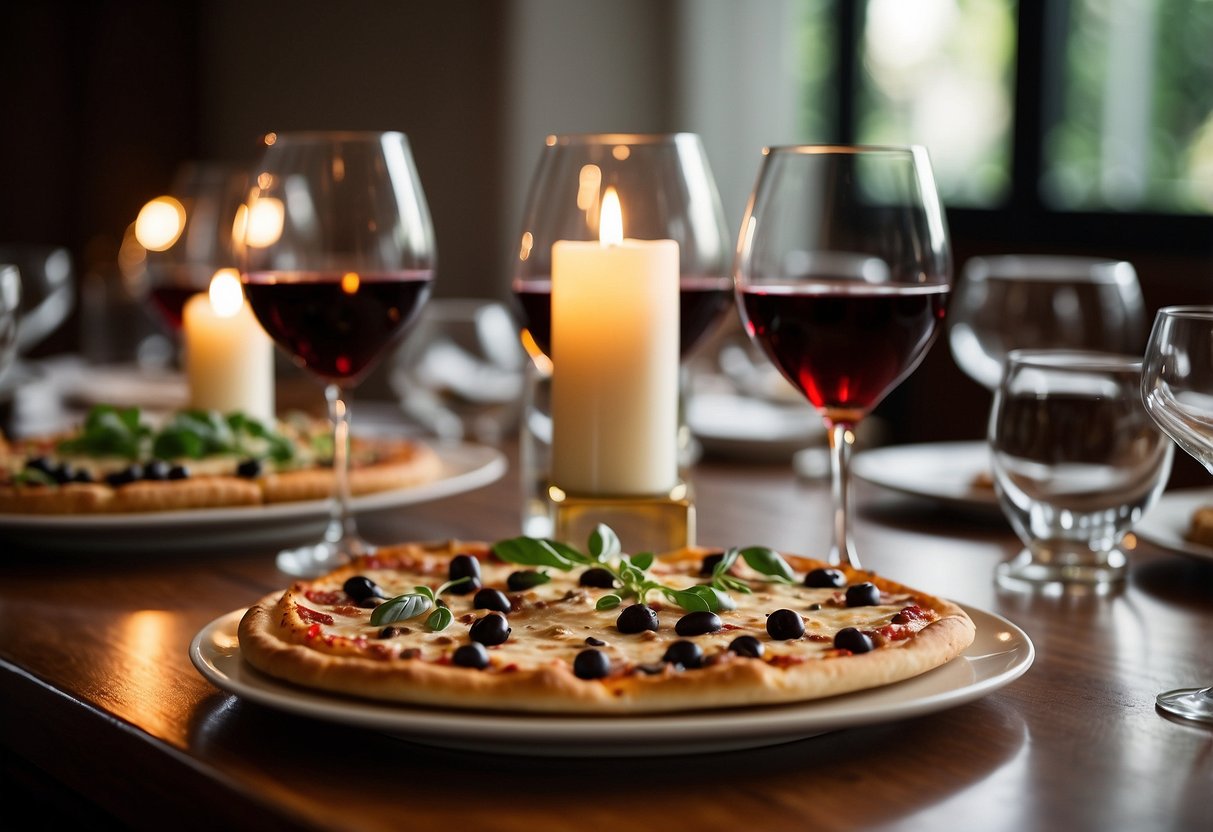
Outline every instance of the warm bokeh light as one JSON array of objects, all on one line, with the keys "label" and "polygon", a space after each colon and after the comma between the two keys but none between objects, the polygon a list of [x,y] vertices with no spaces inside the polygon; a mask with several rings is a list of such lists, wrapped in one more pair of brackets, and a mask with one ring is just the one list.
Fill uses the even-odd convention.
[{"label": "warm bokeh light", "polygon": [[589,212],[597,208],[599,201],[599,195],[602,177],[601,170],[597,165],[590,164],[582,167],[579,173],[577,204],[579,210]]},{"label": "warm bokeh light", "polygon": [[522,262],[528,260],[533,246],[533,237],[532,232],[528,231],[523,233],[519,252],[519,258]]},{"label": "warm bokeh light", "polygon": [[620,245],[623,240],[623,229],[622,212],[619,197],[614,187],[607,189],[603,197],[600,219],[599,234],[600,242],[604,245]]},{"label": "warm bokeh light", "polygon": [[261,197],[252,199],[247,206],[247,214],[243,240],[247,246],[255,248],[264,248],[274,244],[280,239],[283,230],[285,214],[283,202],[277,198]]},{"label": "warm bokeh light", "polygon": [[171,196],[160,196],[146,203],[139,212],[135,224],[135,235],[137,240],[147,251],[164,251],[176,243],[185,227],[186,213],[183,205]]},{"label": "warm bokeh light", "polygon": [[340,284],[343,292],[351,295],[356,293],[360,286],[360,278],[358,274],[354,272],[347,272],[342,276]]},{"label": "warm bokeh light", "polygon": [[630,148],[626,145],[617,145],[612,148],[612,155],[616,160],[623,161],[627,160],[630,156]]},{"label": "warm bokeh light", "polygon": [[211,305],[216,315],[222,318],[229,318],[238,314],[244,302],[243,293],[238,272],[231,268],[225,268],[217,271],[212,278],[209,289],[209,297]]}]

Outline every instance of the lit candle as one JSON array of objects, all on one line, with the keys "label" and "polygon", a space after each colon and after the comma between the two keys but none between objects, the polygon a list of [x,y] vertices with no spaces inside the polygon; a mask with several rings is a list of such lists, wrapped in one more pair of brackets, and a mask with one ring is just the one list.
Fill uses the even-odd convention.
[{"label": "lit candle", "polygon": [[669,492],[677,484],[677,428],[679,339],[679,249],[676,240],[641,241],[623,238],[622,212],[614,189],[608,189],[601,204],[600,241],[556,241],[552,247],[552,480],[567,493],[587,495],[655,495]]},{"label": "lit candle", "polygon": [[215,410],[225,414],[238,411],[264,422],[271,422],[275,417],[275,399],[272,343],[245,302],[238,277],[234,270],[222,269],[213,276],[209,292],[193,296],[187,302],[183,311],[185,365],[191,408]]}]

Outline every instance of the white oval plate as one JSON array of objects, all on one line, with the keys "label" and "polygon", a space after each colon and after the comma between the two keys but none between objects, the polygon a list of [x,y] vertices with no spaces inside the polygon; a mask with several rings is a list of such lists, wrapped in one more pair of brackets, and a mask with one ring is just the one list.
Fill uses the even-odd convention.
[{"label": "white oval plate", "polygon": [[975,482],[978,475],[989,471],[989,452],[987,443],[983,440],[893,445],[856,452],[851,462],[851,471],[855,477],[890,490],[955,506],[997,513],[1001,511],[993,488],[982,487]]},{"label": "white oval plate", "polygon": [[1213,504],[1213,489],[1200,488],[1196,489],[1179,489],[1164,493],[1159,500],[1131,530],[1137,537],[1162,548],[1199,558],[1213,560],[1213,548],[1187,540],[1185,536],[1190,526],[1193,513],[1200,507]]},{"label": "white oval plate", "polygon": [[257,703],[304,716],[379,730],[416,742],[450,748],[532,756],[638,756],[701,753],[759,747],[790,742],[836,730],[919,716],[974,701],[1012,682],[1026,672],[1034,660],[1034,645],[1022,630],[1000,616],[966,607],[976,626],[976,639],[960,657],[920,676],[888,686],[800,704],[626,717],[547,714],[515,714],[427,708],[347,698],[290,685],[259,672],[242,660],[236,630],[244,610],[231,611],[203,628],[191,642],[189,655],[198,672],[219,688]]}]

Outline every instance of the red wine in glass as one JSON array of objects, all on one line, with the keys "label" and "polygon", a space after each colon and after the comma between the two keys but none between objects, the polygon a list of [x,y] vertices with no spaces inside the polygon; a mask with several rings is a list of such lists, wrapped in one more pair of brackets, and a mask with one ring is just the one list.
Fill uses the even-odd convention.
[{"label": "red wine in glass", "polygon": [[[731,279],[726,277],[687,276],[680,279],[680,357],[685,358],[720,319],[733,302],[733,284]],[[549,279],[535,279],[517,282],[513,292],[520,308],[523,323],[538,347],[550,357],[551,323],[551,283]]]},{"label": "red wine in glass", "polygon": [[917,366],[937,334],[945,314],[950,285],[944,284],[872,284],[841,280],[829,285],[754,285],[741,291],[743,319],[748,332],[785,376],[819,410],[834,422],[850,424],[862,417]]},{"label": "red wine in glass", "polygon": [[158,317],[169,331],[175,333],[180,331],[183,325],[183,310],[188,300],[194,295],[206,290],[188,286],[165,285],[149,289],[148,298]]},{"label": "red wine in glass", "polygon": [[348,387],[360,380],[386,351],[388,346],[403,334],[428,297],[432,284],[429,272],[363,273],[274,271],[246,274],[243,289],[254,313],[269,335],[310,371],[323,378]]}]

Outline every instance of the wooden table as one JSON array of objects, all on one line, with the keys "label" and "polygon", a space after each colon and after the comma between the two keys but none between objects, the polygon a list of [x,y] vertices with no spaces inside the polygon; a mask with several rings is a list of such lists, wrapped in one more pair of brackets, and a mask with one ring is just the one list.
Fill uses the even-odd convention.
[{"label": "wooden table", "polygon": [[[1158,691],[1213,680],[1213,564],[1138,545],[1128,586],[1116,596],[1035,597],[1003,592],[992,583],[993,567],[1019,547],[1002,518],[967,516],[857,483],[857,543],[870,569],[1012,620],[1029,634],[1038,655],[1025,676],[975,702],[904,721],[852,728],[768,748],[690,756],[607,759],[562,759],[451,751],[415,744],[378,732],[305,718],[242,700],[212,687],[192,666],[186,652],[193,635],[214,619],[286,584],[269,550],[188,558],[174,553],[171,538],[156,557],[62,556],[0,544],[0,736],[6,813],[24,804],[43,820],[143,828],[303,828],[364,830],[715,829],[743,830],[842,829],[1120,830],[1213,828],[1213,730],[1164,718],[1153,706]],[[694,472],[702,544],[765,544],[788,551],[821,554],[828,536],[828,487],[796,478],[788,465],[763,467],[704,462]],[[377,517],[364,528],[374,539],[499,538],[517,534],[517,486],[513,469],[502,480],[474,492]]]}]

